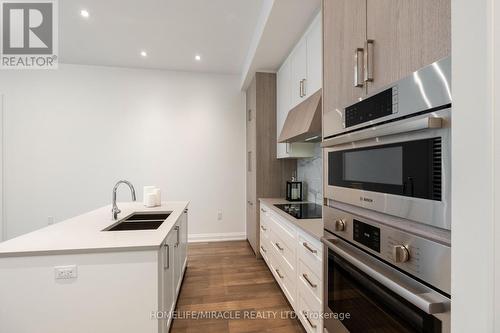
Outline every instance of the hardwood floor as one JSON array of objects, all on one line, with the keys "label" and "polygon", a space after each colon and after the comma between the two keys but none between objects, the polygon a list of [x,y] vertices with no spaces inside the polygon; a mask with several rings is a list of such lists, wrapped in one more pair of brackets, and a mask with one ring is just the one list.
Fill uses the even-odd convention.
[{"label": "hardwood floor", "polygon": [[[286,333],[305,332],[298,319],[290,318],[293,314],[292,310],[263,260],[256,258],[247,241],[233,241],[229,242],[203,243],[189,244],[188,255],[188,266],[179,297],[176,311],[178,316],[174,321],[171,329],[171,333],[192,332],[226,332],[235,333],[244,332],[248,333],[267,332]],[[210,314],[216,318],[191,319],[186,317],[194,315]]]}]

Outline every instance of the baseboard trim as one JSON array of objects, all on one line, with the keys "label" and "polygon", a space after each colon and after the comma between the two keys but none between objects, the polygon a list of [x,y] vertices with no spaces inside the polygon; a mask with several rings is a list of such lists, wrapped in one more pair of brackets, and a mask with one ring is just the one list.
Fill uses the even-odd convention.
[{"label": "baseboard trim", "polygon": [[188,243],[205,242],[229,241],[234,240],[246,240],[246,232],[237,232],[233,233],[220,233],[198,234],[189,234],[188,237]]}]

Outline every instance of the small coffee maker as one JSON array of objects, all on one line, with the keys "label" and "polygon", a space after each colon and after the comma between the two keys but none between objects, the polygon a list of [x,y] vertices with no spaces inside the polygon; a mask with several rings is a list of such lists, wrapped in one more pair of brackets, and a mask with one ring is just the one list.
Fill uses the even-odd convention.
[{"label": "small coffee maker", "polygon": [[286,200],[289,201],[301,201],[303,200],[302,196],[303,190],[303,183],[300,181],[296,181],[295,177],[292,177],[291,181],[287,181],[286,184]]}]

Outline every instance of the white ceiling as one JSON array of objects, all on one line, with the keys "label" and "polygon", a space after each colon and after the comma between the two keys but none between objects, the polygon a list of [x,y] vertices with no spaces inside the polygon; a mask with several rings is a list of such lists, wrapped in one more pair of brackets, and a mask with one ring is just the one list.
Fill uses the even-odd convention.
[{"label": "white ceiling", "polygon": [[266,0],[257,23],[256,31],[253,38],[242,73],[242,79],[241,86],[244,91],[257,71],[272,72],[277,71],[281,65],[305,32],[315,17],[321,11],[321,0],[278,0],[268,1]]},{"label": "white ceiling", "polygon": [[[253,37],[263,0],[65,0],[59,2],[59,36],[60,61],[64,63],[102,65],[225,73],[241,73]],[[80,16],[81,9],[86,9],[91,14],[86,20]],[[148,55],[145,59],[139,55],[142,50],[146,50]],[[203,58],[198,63],[194,58],[197,53]]]}]

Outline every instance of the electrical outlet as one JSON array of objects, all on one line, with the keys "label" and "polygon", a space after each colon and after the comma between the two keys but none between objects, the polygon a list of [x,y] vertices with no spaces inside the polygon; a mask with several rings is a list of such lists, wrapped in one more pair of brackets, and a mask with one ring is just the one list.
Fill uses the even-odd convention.
[{"label": "electrical outlet", "polygon": [[47,217],[48,225],[50,225],[54,224],[55,220],[54,216],[49,216]]},{"label": "electrical outlet", "polygon": [[221,221],[223,217],[222,210],[219,210],[218,213],[217,218],[220,222]]},{"label": "electrical outlet", "polygon": [[55,278],[56,280],[61,279],[72,279],[77,278],[77,266],[75,265],[70,265],[68,266],[60,266],[54,267],[55,273]]}]

